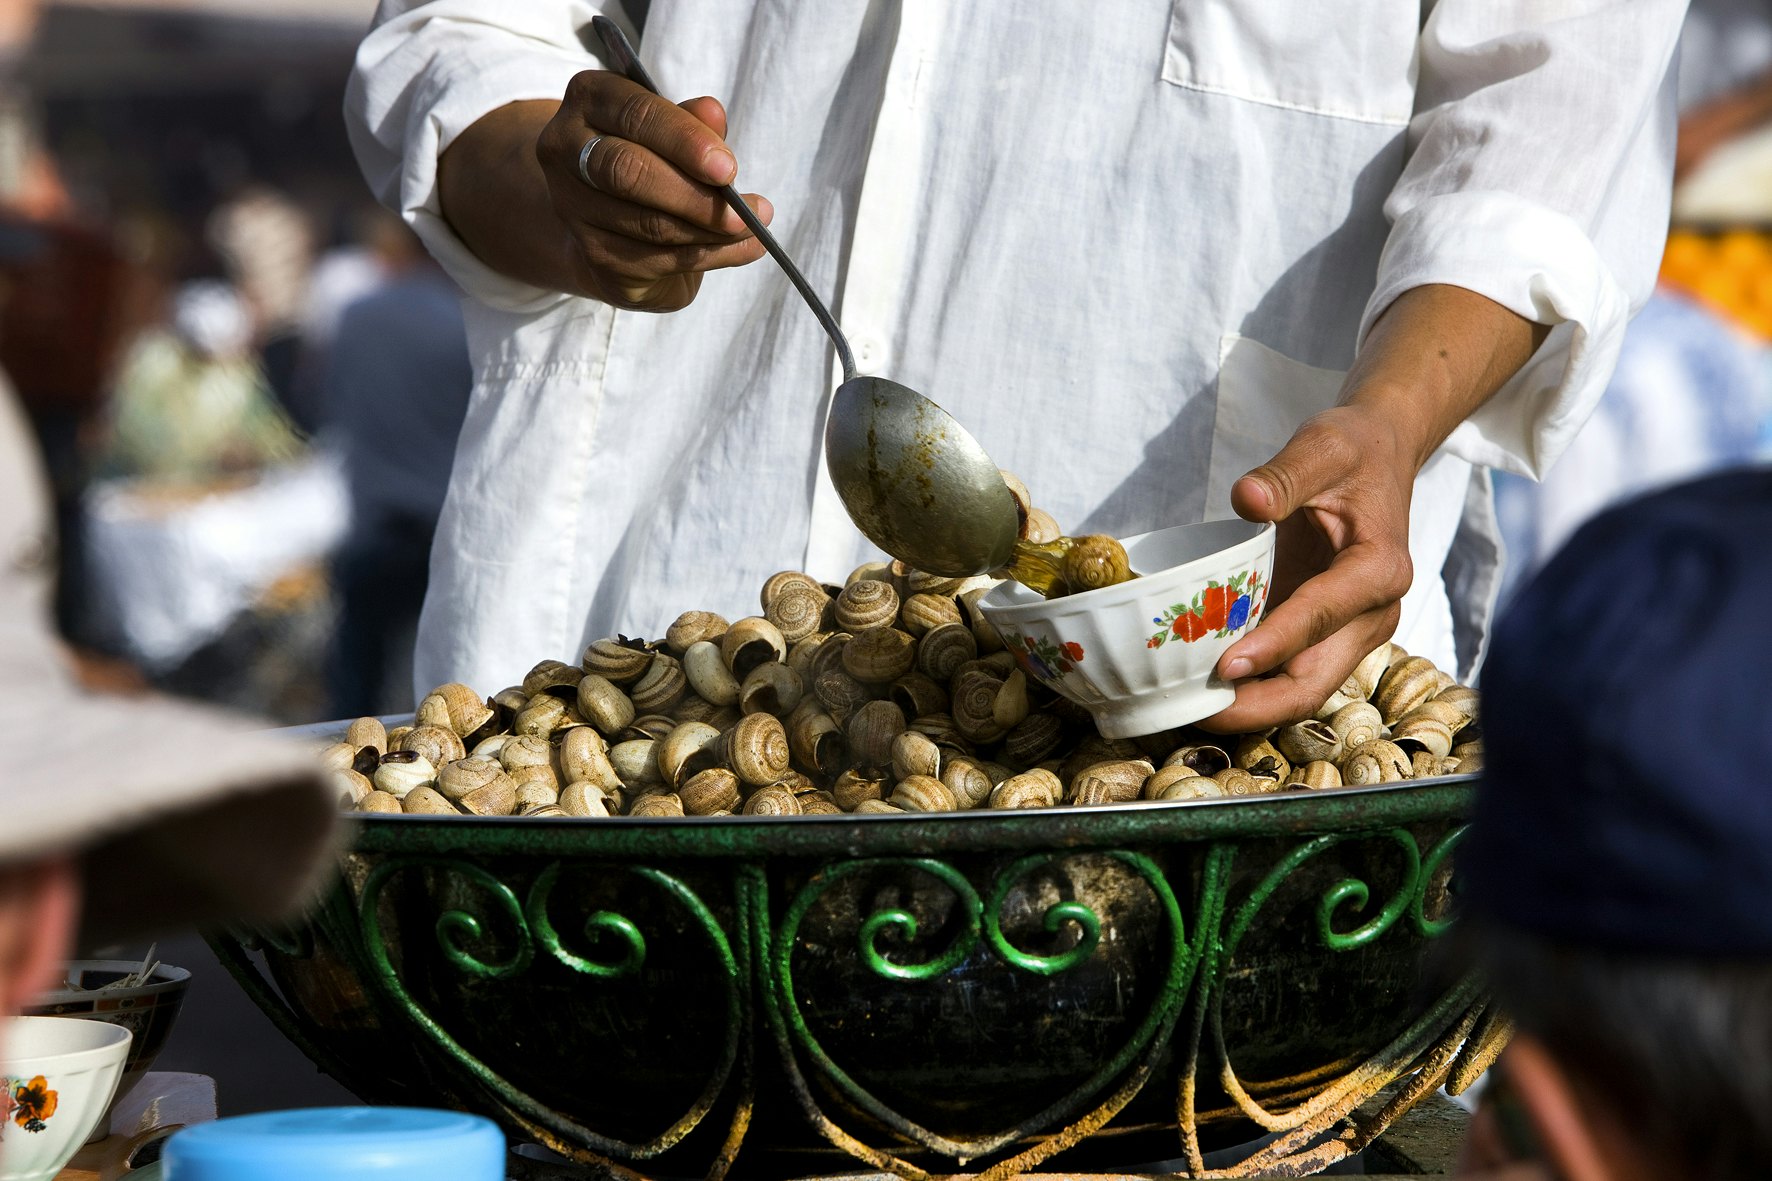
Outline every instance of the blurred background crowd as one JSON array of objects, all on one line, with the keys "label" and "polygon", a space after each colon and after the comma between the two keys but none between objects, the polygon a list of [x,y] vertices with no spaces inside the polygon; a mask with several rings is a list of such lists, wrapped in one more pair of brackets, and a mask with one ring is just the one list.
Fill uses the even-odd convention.
[{"label": "blurred background crowd", "polygon": [[[59,622],[90,680],[115,687],[140,684],[233,704],[285,722],[410,709],[409,652],[431,536],[471,381],[456,293],[401,224],[370,200],[350,154],[340,114],[345,76],[374,0],[0,0],[0,368],[32,415],[57,492],[61,529]],[[1698,0],[1682,52],[1680,178],[1660,291],[1633,325],[1613,389],[1572,451],[1542,484],[1497,480],[1512,585],[1599,507],[1629,492],[1766,453],[1772,431],[1772,0]]]}]

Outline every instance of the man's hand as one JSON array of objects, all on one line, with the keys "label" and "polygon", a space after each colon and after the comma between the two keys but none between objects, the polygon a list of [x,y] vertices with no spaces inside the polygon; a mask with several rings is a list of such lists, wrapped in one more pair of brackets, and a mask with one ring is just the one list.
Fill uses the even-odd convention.
[{"label": "man's hand", "polygon": [[1339,406],[1307,420],[1275,458],[1241,478],[1232,488],[1232,505],[1244,519],[1279,523],[1270,605],[1262,622],[1230,647],[1219,662],[1218,674],[1238,683],[1236,703],[1201,725],[1224,732],[1247,732],[1312,715],[1343,682],[1361,658],[1392,636],[1413,574],[1408,548],[1410,503],[1415,476],[1452,430],[1506,382],[1540,345],[1549,330],[1463,288],[1435,285],[1412,289],[1399,297],[1376,323],[1343,388]]},{"label": "man's hand", "polygon": [[[761,258],[764,249],[715,190],[736,177],[737,161],[725,144],[726,114],[716,99],[699,97],[676,106],[615,73],[589,70],[574,77],[562,102],[519,102],[491,112],[462,133],[439,160],[439,182],[443,214],[466,244],[487,264],[518,279],[636,310],[669,311],[685,307],[695,298],[705,271],[743,265]],[[745,200],[766,224],[774,211],[765,199],[750,193]],[[579,174],[579,157],[588,142],[600,136],[585,165],[590,185]]]}]

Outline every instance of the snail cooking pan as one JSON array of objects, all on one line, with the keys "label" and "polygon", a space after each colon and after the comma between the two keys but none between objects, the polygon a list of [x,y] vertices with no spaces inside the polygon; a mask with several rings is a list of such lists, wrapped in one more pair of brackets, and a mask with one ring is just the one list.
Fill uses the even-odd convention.
[{"label": "snail cooking pan", "polygon": [[1409,1101],[1342,1142],[1321,1139],[1380,1086],[1427,1062],[1416,1091],[1465,1076],[1495,1045],[1478,985],[1431,969],[1429,955],[1452,920],[1449,872],[1472,790],[1467,777],[1232,800],[933,815],[560,820],[401,816],[359,818],[328,900],[300,927],[217,938],[218,949],[252,995],[317,1063],[370,1102],[442,1103],[481,1112],[582,1162],[618,1161],[652,1175],[690,1176],[735,1165],[745,1177],[848,1171],[862,1164],[901,1172],[1031,1168],[1053,1152],[1071,1169],[1191,1155],[1292,1128],[1247,1167],[1316,1167],[1372,1136]]}]

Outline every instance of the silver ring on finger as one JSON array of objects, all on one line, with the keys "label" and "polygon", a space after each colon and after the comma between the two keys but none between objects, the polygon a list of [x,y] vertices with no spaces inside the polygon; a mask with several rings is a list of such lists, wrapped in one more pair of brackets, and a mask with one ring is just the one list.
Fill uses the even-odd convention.
[{"label": "silver ring on finger", "polygon": [[582,147],[577,157],[577,172],[584,184],[594,189],[598,188],[589,172],[589,166],[593,151],[606,136],[602,134],[598,134],[591,137]]}]

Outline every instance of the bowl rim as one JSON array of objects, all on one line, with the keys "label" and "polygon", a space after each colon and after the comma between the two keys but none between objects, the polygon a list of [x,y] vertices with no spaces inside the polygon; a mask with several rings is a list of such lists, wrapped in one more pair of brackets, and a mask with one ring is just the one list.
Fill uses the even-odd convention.
[{"label": "bowl rim", "polygon": [[120,1073],[134,1034],[124,1025],[69,1016],[52,1016],[24,1014],[7,1018],[0,1025],[0,1029],[12,1029],[15,1023],[37,1023],[52,1022],[68,1026],[78,1026],[84,1036],[98,1039],[98,1044],[78,1049],[39,1054],[20,1054],[12,1037],[6,1037],[0,1053],[0,1066],[11,1072],[24,1065],[34,1070],[52,1062],[59,1069],[96,1062],[101,1065],[108,1059],[114,1057]]},{"label": "bowl rim", "polygon": [[1233,563],[1245,553],[1253,554],[1272,549],[1277,533],[1274,522],[1249,522],[1236,517],[1188,523],[1124,537],[1121,542],[1129,547],[1153,537],[1233,522],[1254,527],[1252,535],[1230,546],[1205,554],[1179,565],[1162,569],[1133,580],[1054,599],[1041,598],[1031,602],[1015,603],[996,601],[1003,587],[1015,584],[1007,581],[992,589],[979,599],[980,610],[988,617],[1006,622],[1015,622],[1048,616],[1085,614],[1090,610],[1109,610],[1129,604],[1149,593],[1153,581],[1188,581],[1210,566]]},{"label": "bowl rim", "polygon": [[[137,998],[159,995],[189,986],[192,976],[189,970],[161,962],[148,983],[125,989],[105,989],[103,995]],[[100,995],[100,990],[55,988],[36,994],[23,1010],[29,1015],[31,1010],[47,1006],[77,1003]],[[64,974],[79,969],[91,969],[133,971],[141,966],[141,961],[109,958],[81,958],[64,961]]]}]

